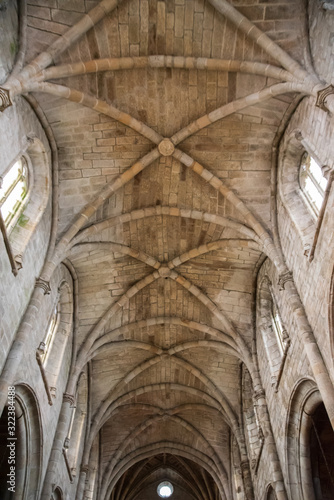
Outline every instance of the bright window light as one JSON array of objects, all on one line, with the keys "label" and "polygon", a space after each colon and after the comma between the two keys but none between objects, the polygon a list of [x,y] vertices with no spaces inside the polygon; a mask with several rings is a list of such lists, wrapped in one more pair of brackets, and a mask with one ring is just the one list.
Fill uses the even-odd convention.
[{"label": "bright window light", "polygon": [[165,482],[160,483],[157,489],[158,495],[162,498],[167,498],[171,496],[173,492],[173,487],[171,483],[167,481],[163,481]]},{"label": "bright window light", "polygon": [[323,175],[320,167],[314,159],[309,154],[305,152],[302,158],[300,169],[300,185],[310,208],[316,216],[318,216],[324,199],[324,194],[327,184],[327,180]]},{"label": "bright window light", "polygon": [[0,207],[2,216],[6,227],[13,226],[14,223],[18,218],[23,209],[24,205],[23,203],[28,190],[28,168],[25,159],[22,157],[15,163],[5,175],[0,190]]}]

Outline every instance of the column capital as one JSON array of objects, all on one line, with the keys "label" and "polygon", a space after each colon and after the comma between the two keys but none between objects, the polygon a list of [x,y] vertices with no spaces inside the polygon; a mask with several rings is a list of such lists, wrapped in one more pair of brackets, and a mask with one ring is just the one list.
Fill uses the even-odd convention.
[{"label": "column capital", "polygon": [[74,407],[75,400],[75,396],[68,393],[64,393],[63,396],[63,402],[67,402],[71,404],[69,405],[72,407]]},{"label": "column capital", "polygon": [[334,94],[334,86],[330,84],[329,86],[318,91],[317,94],[316,106],[323,110],[324,111],[328,112],[329,110],[326,104],[326,99],[329,95]]},{"label": "column capital", "polygon": [[291,271],[286,271],[286,272],[279,275],[278,283],[279,287],[280,292],[281,291],[285,289],[285,285],[287,281],[292,281],[293,283],[293,275]]},{"label": "column capital", "polygon": [[2,87],[0,87],[0,111],[3,112],[4,110],[12,105],[12,102],[10,98],[9,90]]},{"label": "column capital", "polygon": [[35,288],[39,287],[43,289],[44,293],[44,295],[49,295],[51,292],[51,290],[49,282],[41,278],[36,278],[35,284]]}]

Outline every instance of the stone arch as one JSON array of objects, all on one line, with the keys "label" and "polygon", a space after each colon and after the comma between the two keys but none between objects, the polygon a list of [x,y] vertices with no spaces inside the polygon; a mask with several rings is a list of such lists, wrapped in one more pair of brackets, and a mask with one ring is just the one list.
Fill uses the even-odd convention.
[{"label": "stone arch", "polygon": [[309,437],[311,425],[311,415],[322,402],[319,390],[315,382],[309,378],[304,378],[296,383],[293,390],[289,405],[286,432],[287,445],[286,448],[286,460],[288,471],[288,475],[291,498],[300,499],[315,500],[314,490],[312,482],[310,452],[309,447]]},{"label": "stone arch", "polygon": [[227,500],[229,496],[230,487],[229,483],[224,482],[224,478],[221,477],[212,458],[199,451],[184,445],[182,445],[169,441],[162,441],[145,446],[131,453],[121,460],[115,469],[110,479],[110,481],[105,498],[109,498],[108,496],[117,482],[121,475],[135,463],[148,457],[150,457],[156,454],[157,450],[163,450],[163,452],[169,453],[186,458],[188,458],[200,465],[213,477],[218,487],[223,500]]},{"label": "stone arch", "polygon": [[267,488],[265,498],[267,500],[277,500],[277,497],[274,489],[272,485],[270,483]]},{"label": "stone arch", "polygon": [[312,243],[316,224],[316,220],[308,207],[299,182],[299,173],[300,165],[304,152],[306,151],[317,160],[316,154],[312,147],[307,140],[303,138],[302,133],[298,130],[294,128],[284,139],[280,149],[279,156],[278,187],[282,202],[296,228],[303,245],[305,253],[307,253]]},{"label": "stone arch", "polygon": [[333,362],[334,362],[334,268],[331,279],[328,306],[328,317],[329,329],[330,343]]},{"label": "stone arch", "polygon": [[19,384],[15,386],[16,420],[17,445],[16,454],[16,489],[14,498],[19,498],[23,500],[33,500],[39,496],[41,485],[40,471],[42,470],[42,457],[41,453],[42,439],[41,417],[37,399],[32,389],[27,384]]},{"label": "stone arch", "polygon": [[19,265],[22,265],[23,255],[30,239],[40,221],[48,203],[50,191],[50,167],[48,158],[48,154],[41,140],[36,137],[30,137],[28,140],[28,145],[24,152],[20,152],[17,158],[24,156],[27,162],[29,174],[29,185],[26,205],[18,221],[10,234],[10,238],[13,252]]},{"label": "stone arch", "polygon": [[63,500],[63,495],[62,491],[60,487],[56,487],[54,491],[53,492],[52,496],[52,500]]}]

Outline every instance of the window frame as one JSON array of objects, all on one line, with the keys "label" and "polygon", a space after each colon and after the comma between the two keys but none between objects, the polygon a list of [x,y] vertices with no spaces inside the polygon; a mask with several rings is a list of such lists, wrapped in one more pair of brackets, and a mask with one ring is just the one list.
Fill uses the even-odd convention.
[{"label": "window frame", "polygon": [[[22,161],[24,170],[25,168],[27,173],[26,178],[26,191],[21,201],[9,220],[7,223],[8,215],[6,220],[1,213],[5,227],[7,235],[9,236],[17,224],[20,218],[23,214],[26,208],[30,198],[33,184],[34,184],[33,175],[33,171],[31,167],[31,161],[27,153],[20,153],[6,170],[1,176],[1,184],[2,184],[6,176],[16,164],[20,161]],[[0,209],[8,197],[15,188],[19,181],[18,176],[13,183],[9,187],[3,198],[5,198],[4,202],[0,202]]]},{"label": "window frame", "polygon": [[[298,179],[299,185],[303,199],[306,205],[314,219],[318,219],[325,198],[325,194],[326,188],[328,184],[328,180],[322,175],[323,179],[326,181],[326,185],[323,189],[320,184],[313,174],[311,170],[311,164],[312,160],[318,167],[321,172],[321,166],[315,157],[311,154],[305,149],[301,157],[299,165]],[[322,199],[320,206],[318,207],[315,201],[312,197],[307,189],[305,184],[307,179],[311,181],[313,185],[318,192]]]},{"label": "window frame", "polygon": [[57,300],[48,323],[47,331],[43,341],[42,341],[40,345],[44,352],[40,355],[44,369],[46,367],[52,347],[57,331],[59,327],[61,315],[60,306],[60,302],[61,301]]}]

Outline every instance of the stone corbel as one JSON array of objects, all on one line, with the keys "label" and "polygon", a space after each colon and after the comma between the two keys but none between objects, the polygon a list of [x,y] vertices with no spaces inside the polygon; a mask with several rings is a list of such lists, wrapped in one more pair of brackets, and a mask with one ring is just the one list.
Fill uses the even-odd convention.
[{"label": "stone corbel", "polygon": [[68,393],[64,393],[63,396],[63,402],[68,402],[70,403],[70,407],[73,408],[75,407],[75,396]]},{"label": "stone corbel", "polygon": [[0,87],[0,111],[3,112],[4,110],[12,105],[12,102],[10,98],[9,90],[8,90],[4,88]]},{"label": "stone corbel", "polygon": [[291,271],[286,271],[286,272],[280,275],[278,280],[279,290],[281,291],[285,289],[285,286],[286,282],[291,281],[293,281],[293,275]]},{"label": "stone corbel", "polygon": [[57,392],[57,388],[54,386],[50,386],[50,393],[53,398],[56,399]]},{"label": "stone corbel", "polygon": [[[334,86],[330,84],[329,86],[325,88],[318,91],[317,95],[316,106],[323,110],[323,111],[328,112],[329,110],[326,105],[326,98],[330,95],[334,94]],[[334,3],[333,5],[333,10],[334,8]]]},{"label": "stone corbel", "polygon": [[19,270],[23,268],[23,258],[22,254],[18,254],[16,255],[15,255],[14,259],[16,264],[16,268]]},{"label": "stone corbel", "polygon": [[35,288],[39,287],[43,289],[44,293],[44,295],[49,295],[51,292],[50,283],[45,280],[41,278],[37,278],[35,284]]}]

